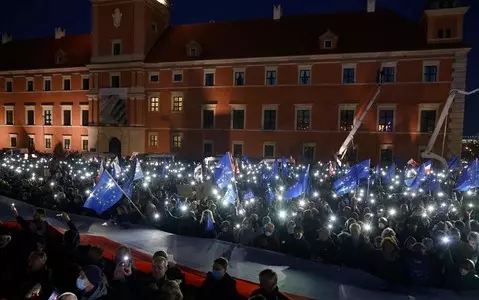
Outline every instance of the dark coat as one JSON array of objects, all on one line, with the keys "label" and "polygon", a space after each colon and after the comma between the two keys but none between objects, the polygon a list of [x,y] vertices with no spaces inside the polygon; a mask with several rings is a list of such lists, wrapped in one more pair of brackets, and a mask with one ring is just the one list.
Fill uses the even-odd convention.
[{"label": "dark coat", "polygon": [[261,288],[254,291],[253,292],[251,295],[252,296],[261,295],[265,297],[266,299],[267,300],[287,300],[291,299],[289,298],[280,292],[278,288],[276,287],[273,291],[272,293],[269,293],[265,290]]},{"label": "dark coat", "polygon": [[338,246],[336,245],[331,237],[330,237],[325,241],[316,240],[312,245],[312,249],[311,250],[313,259],[320,260],[325,263],[332,264],[338,264]]},{"label": "dark coat", "polygon": [[202,286],[199,291],[199,299],[218,300],[234,300],[238,298],[236,287],[236,282],[227,272],[221,280],[217,280],[213,278],[211,272],[208,272],[207,276]]},{"label": "dark coat", "polygon": [[264,233],[256,238],[255,239],[253,243],[255,247],[267,250],[274,251],[279,251],[279,242],[276,236],[266,236]]}]

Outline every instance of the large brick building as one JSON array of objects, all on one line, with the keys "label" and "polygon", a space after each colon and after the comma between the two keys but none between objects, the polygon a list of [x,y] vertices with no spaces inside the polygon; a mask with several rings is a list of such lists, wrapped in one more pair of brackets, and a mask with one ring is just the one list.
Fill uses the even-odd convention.
[{"label": "large brick building", "polygon": [[[354,139],[355,151],[349,152],[359,158],[371,157],[375,161],[392,157],[417,158],[421,149],[427,144],[451,87],[465,89],[466,60],[469,49],[462,41],[465,7],[429,7],[420,22],[408,20],[390,11],[377,9],[374,0],[368,0],[364,12],[293,16],[282,16],[280,8],[275,7],[271,19],[170,26],[170,9],[160,0],[92,0],[92,35],[71,36],[57,28],[51,38],[17,41],[4,33],[0,50],[0,148],[33,146],[40,151],[50,151],[60,142],[64,148],[75,151],[175,153],[180,157],[195,158],[227,151],[257,157],[290,156],[328,160],[339,148],[357,118],[377,89],[377,70],[382,68],[384,84],[377,101],[365,117],[364,123]],[[452,106],[446,128],[439,137],[435,147],[439,153],[460,155],[465,98],[458,96]]]}]

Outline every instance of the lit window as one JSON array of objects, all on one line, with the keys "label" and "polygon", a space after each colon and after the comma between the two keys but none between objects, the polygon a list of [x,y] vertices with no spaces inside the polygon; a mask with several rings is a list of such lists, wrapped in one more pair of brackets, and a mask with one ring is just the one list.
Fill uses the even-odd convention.
[{"label": "lit window", "polygon": [[151,97],[150,99],[150,103],[149,107],[150,111],[154,112],[158,112],[159,110],[159,98],[157,97]]},{"label": "lit window", "polygon": [[45,144],[45,148],[47,149],[51,149],[52,147],[52,136],[50,135],[45,135],[44,140]]},{"label": "lit window", "polygon": [[394,110],[389,109],[385,109],[383,110],[379,110],[378,129],[378,131],[383,132],[393,132],[394,120]]},{"label": "lit window", "polygon": [[299,108],[297,109],[296,110],[296,130],[304,131],[306,130],[310,130],[311,122],[311,110],[308,108]]},{"label": "lit window", "polygon": [[182,138],[180,134],[176,134],[174,135],[173,136],[173,148],[181,148],[182,144]]},{"label": "lit window", "polygon": [[354,123],[355,110],[351,109],[341,109],[340,112],[340,131],[351,131],[353,127]]},{"label": "lit window", "polygon": [[172,111],[175,112],[179,112],[183,111],[183,97],[181,96],[173,96],[173,102]]},{"label": "lit window", "polygon": [[149,146],[152,147],[157,147],[158,145],[158,135],[153,133],[150,133],[149,136]]}]

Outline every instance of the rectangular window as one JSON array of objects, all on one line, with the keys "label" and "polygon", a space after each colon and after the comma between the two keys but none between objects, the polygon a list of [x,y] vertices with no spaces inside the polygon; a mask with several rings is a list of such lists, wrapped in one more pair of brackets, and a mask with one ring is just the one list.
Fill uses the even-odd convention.
[{"label": "rectangular window", "polygon": [[82,126],[88,126],[89,124],[89,110],[85,109],[81,109],[81,122]]},{"label": "rectangular window", "polygon": [[28,147],[30,149],[35,149],[34,136],[35,135],[29,135],[28,138],[27,142],[28,142],[27,148]]},{"label": "rectangular window", "polygon": [[308,108],[297,108],[296,111],[296,130],[302,130],[300,131],[310,130],[311,122],[311,110]]},{"label": "rectangular window", "polygon": [[65,137],[64,135],[63,140],[64,151],[65,150],[70,150],[71,148],[71,137]]},{"label": "rectangular window", "polygon": [[390,109],[381,109],[383,110],[379,110],[378,117],[378,131],[383,132],[393,132],[394,122],[394,110]]},{"label": "rectangular window", "polygon": [[17,146],[17,135],[15,134],[11,134],[10,137],[10,147],[12,148],[16,148]]},{"label": "rectangular window", "polygon": [[159,98],[157,97],[151,97],[150,99],[149,110],[152,112],[158,112],[159,110]]},{"label": "rectangular window", "polygon": [[179,112],[183,111],[183,97],[181,96],[173,96],[173,102],[172,111],[175,112]]},{"label": "rectangular window", "polygon": [[391,145],[382,145],[380,151],[380,162],[383,163],[392,163],[393,161],[393,150]]},{"label": "rectangular window", "polygon": [[395,67],[391,66],[387,66],[389,67],[383,67],[382,70],[382,82],[385,83],[390,83],[395,82]]},{"label": "rectangular window", "polygon": [[277,110],[275,109],[264,109],[263,112],[263,130],[276,130],[276,122]]},{"label": "rectangular window", "polygon": [[111,88],[119,88],[120,86],[120,76],[118,75],[111,75]]},{"label": "rectangular window", "polygon": [[436,110],[421,110],[420,113],[420,132],[427,133],[431,133],[434,131],[436,124]]},{"label": "rectangular window", "polygon": [[113,42],[112,43],[112,54],[115,56],[121,55],[122,51],[121,42],[117,41]]},{"label": "rectangular window", "polygon": [[69,78],[64,78],[63,81],[63,90],[68,91],[72,90],[71,89],[71,79]]},{"label": "rectangular window", "polygon": [[43,125],[48,125],[46,126],[52,125],[52,111],[49,107],[48,109],[44,108],[43,113]]},{"label": "rectangular window", "polygon": [[8,92],[13,92],[13,79],[6,79],[5,87],[5,91]]},{"label": "rectangular window", "polygon": [[299,72],[299,83],[302,85],[307,85],[311,83],[311,70],[309,69],[300,69]]},{"label": "rectangular window", "polygon": [[158,135],[155,133],[149,133],[149,146],[152,147],[157,147],[158,145]]},{"label": "rectangular window", "polygon": [[438,67],[434,65],[428,65],[424,66],[424,81],[427,82],[437,82],[437,77]]},{"label": "rectangular window", "polygon": [[27,79],[27,88],[26,86],[27,91],[32,92],[30,91],[34,91],[34,83],[33,79],[29,79],[31,78]]},{"label": "rectangular window", "polygon": [[305,143],[307,144],[303,144],[302,149],[303,158],[306,160],[314,160],[315,156],[315,148],[316,148],[314,143]]},{"label": "rectangular window", "polygon": [[232,110],[232,129],[243,129],[245,128],[244,123],[245,125],[245,111],[244,109],[234,108]]},{"label": "rectangular window", "polygon": [[209,109],[205,108],[204,110],[203,108],[203,121],[202,128],[205,129],[213,129],[215,124],[214,109]]},{"label": "rectangular window", "polygon": [[243,155],[243,143],[234,142],[233,145],[233,156],[236,157],[242,157]]},{"label": "rectangular window", "polygon": [[213,156],[213,143],[210,141],[203,141],[203,156],[205,157],[209,157]]},{"label": "rectangular window", "polygon": [[351,131],[353,127],[354,123],[355,110],[351,109],[341,109],[340,114],[340,131]]},{"label": "rectangular window", "polygon": [[271,86],[276,85],[277,75],[277,71],[275,70],[267,70],[266,73],[266,85]]},{"label": "rectangular window", "polygon": [[213,72],[205,72],[204,79],[204,85],[207,86],[214,86],[215,84],[215,73]]},{"label": "rectangular window", "polygon": [[159,82],[159,73],[155,72],[151,73],[150,74],[150,82],[154,82],[155,83]]},{"label": "rectangular window", "polygon": [[45,148],[47,149],[51,149],[52,147],[52,136],[50,135],[46,135],[44,136]]},{"label": "rectangular window", "polygon": [[343,70],[343,84],[351,84],[355,83],[355,68],[353,67],[344,67]]},{"label": "rectangular window", "polygon": [[34,109],[27,109],[26,114],[26,125],[34,125],[35,121],[35,113]]},{"label": "rectangular window", "polygon": [[325,49],[329,49],[332,48],[332,41],[330,40],[324,40],[324,44],[323,44]]},{"label": "rectangular window", "polygon": [[243,86],[245,83],[245,72],[243,71],[235,71],[234,74],[234,85],[237,86]]},{"label": "rectangular window", "polygon": [[275,145],[273,144],[268,143],[263,145],[263,157],[266,158],[274,158],[275,156]]},{"label": "rectangular window", "polygon": [[69,126],[73,125],[71,123],[71,110],[69,109],[64,109],[63,112],[63,125],[65,126]]},{"label": "rectangular window", "polygon": [[88,77],[82,77],[82,90],[89,90],[90,88],[90,81]]},{"label": "rectangular window", "polygon": [[13,108],[6,108],[5,113],[5,124],[8,125],[13,125],[14,123],[14,112]]},{"label": "rectangular window", "polygon": [[47,78],[49,79],[44,79],[43,84],[44,84],[43,89],[45,91],[51,91],[51,79]]},{"label": "rectangular window", "polygon": [[173,138],[173,148],[178,149],[182,147],[182,139],[181,134],[174,134],[172,140]]},{"label": "rectangular window", "polygon": [[173,71],[173,82],[177,83],[182,82],[183,82],[183,72],[181,71]]},{"label": "rectangular window", "polygon": [[89,151],[89,141],[87,136],[82,136],[82,151]]}]

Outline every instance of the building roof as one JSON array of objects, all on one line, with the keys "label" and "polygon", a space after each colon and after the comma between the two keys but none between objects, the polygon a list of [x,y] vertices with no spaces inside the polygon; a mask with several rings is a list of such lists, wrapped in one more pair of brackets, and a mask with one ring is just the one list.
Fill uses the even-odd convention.
[{"label": "building roof", "polygon": [[[281,56],[306,55],[340,53],[353,53],[419,50],[443,48],[459,48],[466,47],[463,43],[431,44],[426,43],[425,29],[420,22],[410,20],[391,11],[378,8],[375,13],[358,12],[288,16],[283,16],[280,20],[266,19],[243,21],[208,23],[177,26],[168,28],[153,47],[146,59],[146,63],[184,61],[194,59],[187,56],[185,47],[189,42],[194,41],[201,45],[201,55],[195,59],[202,60]],[[336,49],[320,49],[318,38],[329,30],[338,37]]]},{"label": "building roof", "polygon": [[47,38],[12,41],[2,45],[0,43],[0,70],[6,71],[11,70],[49,69],[54,68],[80,67],[86,65],[90,62],[92,47],[91,35],[87,34],[85,35],[78,35],[66,36],[60,39],[51,38]]}]

